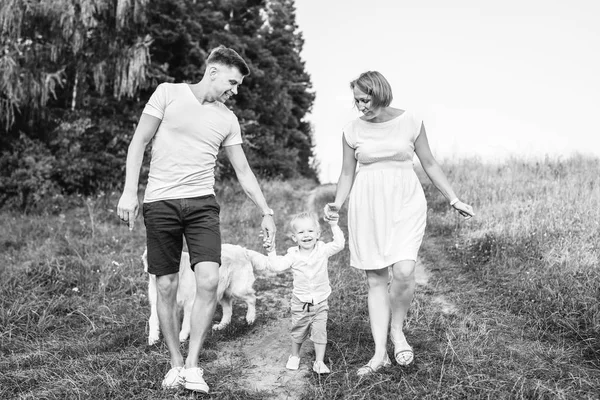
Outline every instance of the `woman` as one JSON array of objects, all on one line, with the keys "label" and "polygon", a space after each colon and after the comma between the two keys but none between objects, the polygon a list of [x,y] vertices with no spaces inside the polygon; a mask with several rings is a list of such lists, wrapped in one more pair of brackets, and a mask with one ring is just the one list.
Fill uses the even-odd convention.
[{"label": "woman", "polygon": [[458,199],[441,168],[432,155],[422,121],[407,111],[391,107],[392,95],[391,87],[383,75],[375,71],[367,71],[350,83],[356,106],[363,115],[346,125],[343,132],[343,164],[337,187],[335,201],[326,205],[324,211],[326,219],[334,216],[349,196],[348,219],[351,266],[366,271],[368,286],[368,306],[371,330],[375,345],[375,353],[368,363],[358,370],[358,375],[365,375],[391,365],[386,349],[388,329],[394,346],[394,357],[398,364],[405,366],[413,361],[413,351],[406,339],[402,329],[404,320],[413,297],[415,285],[414,271],[417,254],[424,234],[427,207],[424,193],[413,167],[412,159],[416,153],[425,172],[433,183],[449,201],[450,205],[467,219],[474,215],[472,207]]}]

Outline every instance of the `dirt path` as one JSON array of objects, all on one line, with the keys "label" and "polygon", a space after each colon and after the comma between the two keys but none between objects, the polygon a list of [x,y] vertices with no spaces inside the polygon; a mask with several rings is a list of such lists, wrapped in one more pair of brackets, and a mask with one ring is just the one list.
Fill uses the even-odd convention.
[{"label": "dirt path", "polygon": [[[278,310],[277,319],[270,321],[259,329],[235,342],[224,343],[218,350],[219,357],[217,362],[225,365],[229,364],[244,365],[242,377],[237,383],[241,389],[249,391],[263,391],[271,394],[270,399],[296,399],[303,389],[309,369],[304,360],[311,359],[307,352],[307,346],[303,346],[301,354],[304,362],[298,371],[290,371],[285,368],[285,364],[290,351],[289,328],[289,316],[287,311],[289,307],[289,288],[278,285],[275,289],[257,292],[257,301],[268,308]],[[276,275],[272,277],[275,281],[279,279]]]},{"label": "dirt path", "polygon": [[[286,370],[285,365],[290,352],[290,335],[289,305],[290,287],[281,284],[282,279],[276,275],[267,272],[259,275],[273,283],[274,288],[262,291],[257,291],[257,303],[261,304],[271,310],[279,310],[276,320],[270,321],[267,325],[234,343],[224,343],[218,350],[219,357],[217,362],[224,365],[233,363],[245,366],[242,377],[238,383],[240,388],[250,391],[263,391],[271,394],[270,399],[279,400],[294,400],[299,398],[299,394],[303,392],[303,388],[311,371],[310,361],[313,357],[313,349],[307,344],[301,348],[301,365],[298,371]],[[315,205],[315,199],[321,192],[326,191],[333,193],[331,184],[315,188],[307,196],[307,210],[317,212]]]},{"label": "dirt path", "polygon": [[[261,276],[273,283],[274,288],[257,292],[258,303],[265,305],[271,310],[278,310],[277,319],[272,321],[236,342],[223,343],[218,350],[219,357],[217,362],[225,365],[233,363],[245,366],[241,379],[238,383],[240,388],[250,391],[260,391],[271,393],[270,399],[279,400],[294,400],[299,398],[299,394],[303,392],[303,388],[307,383],[307,377],[312,373],[310,361],[313,357],[314,352],[311,346],[307,345],[302,346],[301,356],[302,362],[298,371],[290,371],[285,368],[285,364],[290,351],[289,330],[289,300],[290,288],[282,283],[281,277],[274,274],[262,273]],[[320,214],[315,205],[315,199],[325,192],[333,198],[335,185],[323,185],[312,190],[307,197],[307,209]],[[416,285],[427,288],[430,276],[425,264],[419,260],[416,265]],[[455,311],[455,306],[449,302],[441,295],[437,295],[432,302],[445,313],[451,313]]]}]

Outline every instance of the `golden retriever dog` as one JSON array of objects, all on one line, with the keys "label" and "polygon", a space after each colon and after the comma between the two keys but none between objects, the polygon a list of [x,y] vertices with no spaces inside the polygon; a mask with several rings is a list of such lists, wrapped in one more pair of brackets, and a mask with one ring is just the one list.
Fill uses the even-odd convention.
[{"label": "golden retriever dog", "polygon": [[[253,287],[255,280],[254,270],[266,270],[268,263],[267,256],[237,245],[223,244],[221,258],[222,263],[219,269],[219,280],[217,292],[217,300],[222,307],[222,317],[220,322],[212,326],[212,330],[221,330],[231,323],[233,301],[234,297],[245,301],[247,305],[246,321],[249,325],[254,323],[256,316],[255,304],[256,300],[255,291]],[[179,275],[179,284],[177,294],[177,304],[183,311],[183,319],[179,336],[181,343],[189,337],[192,308],[196,292],[195,277],[190,265],[189,253],[183,251],[181,257]],[[148,298],[151,310],[149,321],[149,329],[148,344],[153,345],[158,341],[160,332],[159,323],[156,307],[157,299],[156,276],[149,273],[148,290]],[[146,273],[148,269],[146,249],[142,255],[142,259]]]}]

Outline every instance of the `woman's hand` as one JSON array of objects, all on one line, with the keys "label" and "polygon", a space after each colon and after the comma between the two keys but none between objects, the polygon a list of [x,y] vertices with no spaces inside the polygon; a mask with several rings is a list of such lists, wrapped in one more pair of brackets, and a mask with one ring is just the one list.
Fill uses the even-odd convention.
[{"label": "woman's hand", "polygon": [[324,208],[324,219],[329,222],[333,221],[337,221],[339,218],[339,207],[333,203],[327,203]]},{"label": "woman's hand", "polygon": [[451,206],[460,213],[465,219],[469,219],[473,217],[475,214],[472,207],[469,205],[459,200]]}]

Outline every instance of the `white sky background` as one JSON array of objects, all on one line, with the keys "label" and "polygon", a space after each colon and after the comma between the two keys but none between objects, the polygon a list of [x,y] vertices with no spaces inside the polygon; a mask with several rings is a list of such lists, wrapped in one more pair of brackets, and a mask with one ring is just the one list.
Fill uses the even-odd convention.
[{"label": "white sky background", "polygon": [[341,168],[341,131],[345,123],[356,117],[349,82],[365,70],[379,70],[390,82],[395,97],[392,106],[413,111],[424,119],[431,148],[438,161],[476,156],[485,161],[498,161],[510,156],[533,158],[547,155],[567,157],[574,152],[600,156],[600,0],[594,0],[344,0],[296,0],[296,20],[305,40],[302,56],[312,80],[316,98],[310,119],[314,128],[317,157],[320,163],[322,183],[336,182]]}]

